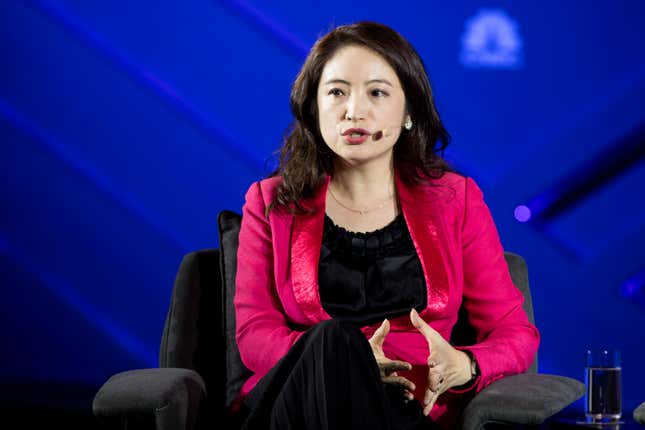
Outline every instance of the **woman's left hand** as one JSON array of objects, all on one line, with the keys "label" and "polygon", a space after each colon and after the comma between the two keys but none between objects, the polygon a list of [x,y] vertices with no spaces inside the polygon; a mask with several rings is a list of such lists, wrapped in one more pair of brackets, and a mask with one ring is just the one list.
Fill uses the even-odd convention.
[{"label": "woman's left hand", "polygon": [[471,379],[471,374],[470,357],[464,352],[454,348],[435,330],[426,323],[418,314],[416,310],[412,309],[410,317],[412,323],[424,336],[428,343],[430,353],[427,360],[429,368],[426,388],[423,402],[424,408],[423,412],[427,417],[440,394],[455,386],[463,385]]}]

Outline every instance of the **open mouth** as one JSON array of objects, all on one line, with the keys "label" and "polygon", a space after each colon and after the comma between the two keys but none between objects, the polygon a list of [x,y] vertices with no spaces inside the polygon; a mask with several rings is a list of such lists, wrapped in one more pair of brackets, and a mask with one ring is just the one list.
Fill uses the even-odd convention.
[{"label": "open mouth", "polygon": [[341,134],[344,136],[348,136],[352,138],[359,138],[365,136],[367,136],[371,134],[368,130],[356,128],[351,128],[346,130]]},{"label": "open mouth", "polygon": [[359,128],[350,128],[340,133],[344,138],[345,142],[351,145],[362,144],[370,137],[372,133],[365,129]]}]

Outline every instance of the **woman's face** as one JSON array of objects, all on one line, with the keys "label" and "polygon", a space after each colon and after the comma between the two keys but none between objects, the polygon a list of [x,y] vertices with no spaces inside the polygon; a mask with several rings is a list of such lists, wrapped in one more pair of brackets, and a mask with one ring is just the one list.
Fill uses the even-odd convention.
[{"label": "woman's face", "polygon": [[327,146],[342,160],[349,165],[357,165],[376,160],[388,162],[392,160],[393,147],[401,132],[401,127],[405,120],[405,96],[400,82],[396,73],[384,58],[370,49],[355,45],[349,45],[338,50],[324,66],[317,92],[317,101],[320,131]]}]

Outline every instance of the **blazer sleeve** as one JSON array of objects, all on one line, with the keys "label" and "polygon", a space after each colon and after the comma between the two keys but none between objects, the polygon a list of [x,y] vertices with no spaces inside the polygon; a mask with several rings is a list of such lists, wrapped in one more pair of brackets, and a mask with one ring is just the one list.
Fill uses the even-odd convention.
[{"label": "blazer sleeve", "polygon": [[467,178],[465,188],[465,209],[462,232],[464,283],[463,303],[466,308],[470,323],[477,333],[476,345],[460,348],[471,352],[477,361],[481,373],[474,387],[476,391],[480,391],[494,381],[508,375],[524,372],[531,364],[538,347],[540,338],[537,328],[530,323],[522,307],[524,297],[512,281],[504,255],[504,251],[491,214],[484,200],[482,191],[471,178]]},{"label": "blazer sleeve", "polygon": [[291,329],[287,324],[287,320],[277,293],[274,277],[274,258],[271,227],[265,215],[266,205],[262,195],[261,183],[256,182],[248,190],[243,208],[238,251],[237,255],[238,261],[234,302],[236,315],[236,338],[242,362],[254,373],[264,375],[286,354],[302,333]]}]

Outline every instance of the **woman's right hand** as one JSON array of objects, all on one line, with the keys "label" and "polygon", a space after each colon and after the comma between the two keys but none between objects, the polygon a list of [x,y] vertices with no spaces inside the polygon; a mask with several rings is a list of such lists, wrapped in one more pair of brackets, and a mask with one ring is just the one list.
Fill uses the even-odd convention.
[{"label": "woman's right hand", "polygon": [[397,385],[403,388],[405,395],[408,400],[412,400],[415,386],[410,380],[402,376],[398,375],[398,371],[408,371],[412,369],[412,365],[408,362],[396,360],[392,360],[386,357],[383,351],[383,344],[390,329],[390,323],[386,318],[378,329],[377,329],[369,340],[370,344],[380,371],[381,379],[384,383]]}]

